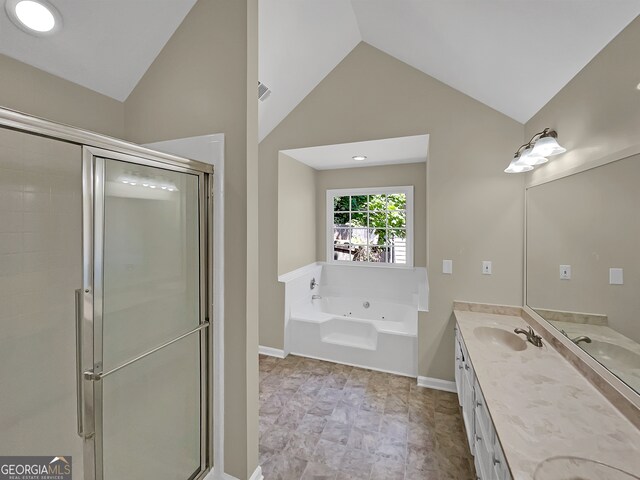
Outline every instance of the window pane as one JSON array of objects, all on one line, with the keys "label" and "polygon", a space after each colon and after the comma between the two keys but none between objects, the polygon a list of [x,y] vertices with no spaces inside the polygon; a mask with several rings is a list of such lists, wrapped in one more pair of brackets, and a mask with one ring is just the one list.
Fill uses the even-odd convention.
[{"label": "window pane", "polygon": [[352,228],[351,239],[351,245],[367,245],[367,227],[362,227],[360,228]]},{"label": "window pane", "polygon": [[369,210],[386,210],[387,198],[387,194],[381,194],[377,195],[369,195]]},{"label": "window pane", "polygon": [[334,227],[333,231],[334,253],[334,260],[351,260],[351,250],[350,243],[351,229],[347,227]]},{"label": "window pane", "polygon": [[369,252],[369,262],[384,263],[388,261],[388,248],[385,246],[371,246]]},{"label": "window pane", "polygon": [[339,226],[343,226],[348,224],[349,222],[349,213],[335,213],[334,216],[334,225]]},{"label": "window pane", "polygon": [[367,209],[367,195],[361,195],[357,196],[352,196],[351,199],[351,210],[354,211],[366,211]]},{"label": "window pane", "polygon": [[333,233],[334,244],[339,243],[349,243],[351,234],[351,230],[349,227],[341,226],[334,226]]},{"label": "window pane", "polygon": [[391,228],[402,228],[402,229],[406,228],[406,211],[388,211],[388,227]]},{"label": "window pane", "polygon": [[369,226],[375,228],[386,228],[387,216],[387,211],[374,211],[369,213]]},{"label": "window pane", "polygon": [[327,214],[333,215],[334,251],[334,260],[362,262],[407,264],[407,195],[403,193],[383,193],[367,195],[346,195],[333,197],[334,205],[334,211]]},{"label": "window pane", "polygon": [[402,194],[391,194],[387,196],[388,204],[388,210],[406,210],[406,196],[403,192]]},{"label": "window pane", "polygon": [[333,198],[334,207],[334,211],[349,211],[349,207],[350,197],[348,196],[337,196]]},{"label": "window pane", "polygon": [[372,234],[370,235],[370,239],[369,243],[373,245],[383,245],[387,244],[387,232],[385,228],[375,228],[371,230]]},{"label": "window pane", "polygon": [[370,261],[369,260],[369,247],[363,246],[359,247],[356,247],[354,250],[353,257],[353,261],[366,262]]},{"label": "window pane", "polygon": [[367,227],[368,221],[368,214],[365,212],[354,212],[351,214],[351,218],[350,225],[356,227]]},{"label": "window pane", "polygon": [[407,249],[406,230],[395,229],[393,230],[389,230],[389,261],[398,264],[406,264]]},{"label": "window pane", "polygon": [[394,242],[402,242],[406,243],[406,230],[402,229],[391,229],[388,231],[389,245],[394,244]]},{"label": "window pane", "polygon": [[336,246],[334,249],[334,260],[343,261],[350,261],[352,260],[352,256],[350,252],[350,248],[347,244],[347,246]]}]

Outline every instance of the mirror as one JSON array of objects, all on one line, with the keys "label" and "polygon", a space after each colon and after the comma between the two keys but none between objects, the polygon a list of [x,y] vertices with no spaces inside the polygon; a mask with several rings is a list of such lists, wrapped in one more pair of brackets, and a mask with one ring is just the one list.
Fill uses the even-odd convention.
[{"label": "mirror", "polygon": [[527,188],[526,254],[527,270],[527,305],[636,391],[640,393],[640,184],[640,155],[635,155],[611,163],[532,187]]}]

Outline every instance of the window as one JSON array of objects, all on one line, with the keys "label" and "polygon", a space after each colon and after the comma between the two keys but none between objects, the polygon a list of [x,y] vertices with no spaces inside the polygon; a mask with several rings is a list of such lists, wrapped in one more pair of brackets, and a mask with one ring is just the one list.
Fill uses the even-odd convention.
[{"label": "window", "polygon": [[327,190],[327,262],[356,262],[405,266],[413,266],[413,186],[389,187],[355,189]]}]

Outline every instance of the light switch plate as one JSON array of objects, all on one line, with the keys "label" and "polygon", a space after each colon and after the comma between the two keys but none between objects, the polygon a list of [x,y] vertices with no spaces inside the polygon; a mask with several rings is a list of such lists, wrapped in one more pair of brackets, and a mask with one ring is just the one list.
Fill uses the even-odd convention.
[{"label": "light switch plate", "polygon": [[491,275],[492,273],[492,262],[490,261],[483,261],[482,264],[482,273],[486,275]]},{"label": "light switch plate", "polygon": [[571,265],[560,265],[559,270],[559,278],[563,280],[570,280],[571,278]]},{"label": "light switch plate", "polygon": [[452,274],[452,268],[453,268],[452,264],[452,260],[443,260],[442,269],[442,273],[445,274]]},{"label": "light switch plate", "polygon": [[621,268],[610,268],[609,271],[609,284],[612,285],[621,285],[624,283],[623,278],[623,269]]}]

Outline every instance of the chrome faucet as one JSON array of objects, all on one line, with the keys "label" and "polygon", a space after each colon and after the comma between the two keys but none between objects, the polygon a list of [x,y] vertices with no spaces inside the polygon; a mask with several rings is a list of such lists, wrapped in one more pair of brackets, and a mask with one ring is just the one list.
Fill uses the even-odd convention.
[{"label": "chrome faucet", "polygon": [[525,334],[527,341],[537,347],[542,347],[543,343],[541,337],[535,333],[531,326],[526,330],[522,328],[518,328],[514,329],[514,333],[519,334]]},{"label": "chrome faucet", "polygon": [[310,289],[313,290],[318,284],[314,276],[310,282]]},{"label": "chrome faucet", "polygon": [[315,294],[313,295],[312,296],[312,300],[318,300],[322,299],[322,296],[320,295]]},{"label": "chrome faucet", "polygon": [[577,345],[581,342],[590,343],[592,342],[591,338],[587,336],[583,335],[584,336],[579,336],[575,338],[571,339],[571,341],[575,343]]}]

